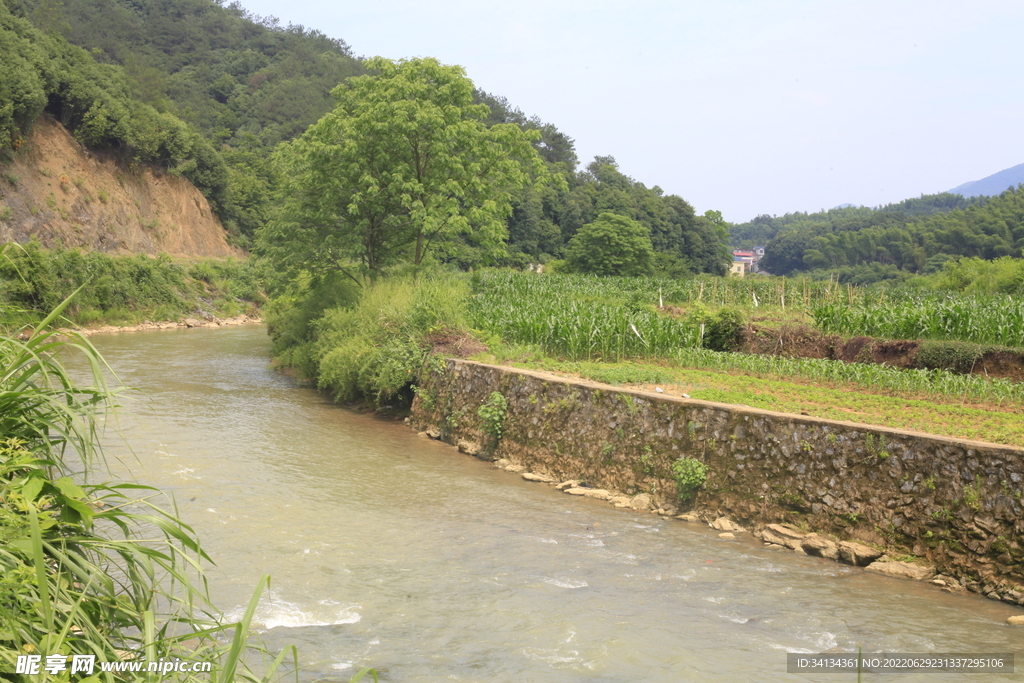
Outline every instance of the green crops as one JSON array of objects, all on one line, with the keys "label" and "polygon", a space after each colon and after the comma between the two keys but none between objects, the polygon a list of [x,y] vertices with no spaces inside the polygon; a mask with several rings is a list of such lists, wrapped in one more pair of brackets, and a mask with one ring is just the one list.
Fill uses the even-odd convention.
[{"label": "green crops", "polygon": [[901,393],[966,397],[1004,402],[1024,402],[1024,383],[1001,379],[990,379],[977,375],[965,375],[937,369],[901,369],[890,366],[846,362],[823,359],[807,359],[717,352],[704,349],[678,349],[671,358],[685,366],[716,370],[739,371],[783,377],[797,377],[819,381],[853,383],[879,390],[887,390]]},{"label": "green crops", "polygon": [[[642,290],[623,286],[632,280],[615,278],[572,277],[493,272],[475,278],[473,295],[470,300],[469,313],[472,326],[498,334],[508,343],[540,346],[547,352],[574,360],[617,360],[630,357],[669,355],[677,348],[698,344],[700,332],[675,319],[659,314],[637,296]],[[652,297],[657,301],[656,287]]]},{"label": "green crops", "polygon": [[823,332],[877,337],[891,339],[916,339],[951,340],[1016,347],[1024,347],[1024,301],[1007,295],[978,296],[923,294],[901,292],[899,297],[866,299],[854,304],[824,303],[813,308],[814,321]]}]

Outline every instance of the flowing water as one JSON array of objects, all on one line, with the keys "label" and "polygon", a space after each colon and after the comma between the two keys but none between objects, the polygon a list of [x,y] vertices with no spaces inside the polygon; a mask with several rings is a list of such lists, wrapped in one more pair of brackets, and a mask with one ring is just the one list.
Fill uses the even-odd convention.
[{"label": "flowing water", "polygon": [[[268,367],[269,346],[263,327],[142,332],[93,338],[123,382],[140,390],[121,413],[119,428],[134,455],[115,437],[110,446],[137,479],[170,492],[218,565],[208,572],[216,603],[238,616],[261,575],[269,573],[273,580],[255,618],[270,646],[298,645],[304,680],[346,680],[363,665],[376,666],[388,681],[676,682],[681,681],[854,681],[857,674],[786,674],[786,652],[851,651],[997,653],[1023,650],[1024,631],[1003,625],[1007,616],[1020,610],[975,596],[954,596],[925,585],[878,576],[820,559],[770,549],[748,537],[725,541],[705,527],[619,510],[535,484],[417,435],[399,422],[370,417],[333,404],[321,394]],[[893,681],[1017,680],[1013,675],[885,674]]]}]

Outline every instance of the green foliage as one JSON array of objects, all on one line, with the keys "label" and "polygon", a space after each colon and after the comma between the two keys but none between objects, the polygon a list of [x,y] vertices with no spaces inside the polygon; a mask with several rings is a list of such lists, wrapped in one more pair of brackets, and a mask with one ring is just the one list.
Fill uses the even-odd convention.
[{"label": "green foliage", "polygon": [[30,317],[40,318],[81,287],[65,311],[66,318],[76,322],[91,323],[102,321],[140,321],[146,318],[176,318],[190,313],[229,316],[248,311],[263,300],[259,274],[250,262],[205,260],[190,265],[177,263],[164,254],[154,259],[146,256],[113,256],[97,252],[82,253],[76,250],[46,250],[36,242],[30,242],[23,247],[8,249],[0,264],[0,305],[19,310]]},{"label": "green foliage", "polygon": [[[658,369],[626,362],[617,364],[599,363],[578,363],[572,366],[573,370],[565,370],[575,372],[588,379],[612,385],[631,384],[666,384],[671,381],[671,375]],[[631,397],[627,396],[623,397],[631,401]]]},{"label": "green foliage", "polygon": [[[929,273],[941,269],[945,262],[957,256],[989,260],[1008,257],[1020,258],[1024,245],[1024,189],[1007,190],[999,197],[966,199],[946,193],[876,209],[862,207],[837,209],[815,214],[792,214],[768,221],[776,232],[765,244],[766,250],[761,265],[775,275],[788,275],[798,271],[821,269],[824,275],[837,272],[848,278],[867,277],[867,272],[858,268],[872,263],[892,267],[887,278],[901,277],[896,273]],[[735,227],[737,237],[745,238],[752,225]],[[759,217],[761,226],[765,217]]]},{"label": "green foliage", "polygon": [[674,461],[672,465],[680,498],[685,501],[690,500],[693,496],[705,483],[709,469],[707,465],[701,461],[693,458],[683,457]]},{"label": "green foliage", "polygon": [[[269,680],[291,648],[284,650],[261,677],[248,669],[240,655],[254,646],[247,642],[251,617],[267,578],[262,578],[241,624],[224,624],[205,591],[200,562],[208,559],[188,525],[154,504],[152,488],[121,482],[93,484],[96,466],[103,456],[98,444],[98,428],[117,395],[105,383],[105,362],[84,337],[72,334],[57,335],[48,326],[62,314],[63,303],[34,328],[27,341],[0,335],[0,596],[0,665],[11,680],[28,682],[31,677],[13,673],[18,655],[94,655],[101,661],[118,661],[121,650],[144,652],[149,661],[180,659],[211,662],[216,681]],[[60,363],[61,353],[79,353],[85,358],[90,384],[77,384]],[[209,680],[209,676],[182,675],[181,681]]]},{"label": "green foliage", "polygon": [[923,368],[934,369],[941,369],[963,373],[969,373],[973,371],[977,363],[991,347],[965,342],[933,341],[923,341],[919,347],[916,359],[916,365]]},{"label": "green foliage", "polygon": [[412,387],[429,355],[429,334],[443,330],[461,330],[466,328],[464,309],[468,291],[461,279],[439,275],[414,284],[410,278],[393,277],[360,289],[340,275],[297,285],[271,302],[266,315],[278,362],[298,368],[322,388],[330,390],[338,400],[366,399],[380,403],[408,404],[412,398]]},{"label": "green foliage", "polygon": [[703,346],[714,351],[727,352],[737,351],[745,341],[745,322],[741,310],[726,308],[721,310],[717,314],[706,327],[706,331],[703,340]]},{"label": "green foliage", "polygon": [[482,421],[482,430],[496,441],[502,439],[504,424],[506,417],[508,405],[506,397],[499,392],[492,392],[487,401],[482,404],[478,409],[478,415]]},{"label": "green foliage", "polygon": [[529,182],[528,172],[540,177],[546,172],[526,133],[512,124],[485,126],[486,106],[473,103],[473,85],[459,66],[445,66],[430,58],[394,62],[378,58],[367,62],[374,74],[354,78],[333,90],[338,106],[293,143],[283,146],[277,157],[281,170],[280,212],[260,235],[260,245],[279,267],[320,273],[336,269],[356,281],[377,278],[386,266],[403,260],[420,267],[434,241],[456,236],[489,250],[501,249],[513,195]]},{"label": "green foliage", "polygon": [[982,504],[984,488],[980,475],[976,475],[975,480],[963,488],[963,503],[968,507],[976,511],[980,509]]},{"label": "green foliage", "polygon": [[636,221],[605,211],[594,222],[584,225],[566,246],[566,262],[568,267],[576,272],[605,276],[621,276],[650,275],[652,268],[653,251],[647,229]]},{"label": "green foliage", "polygon": [[647,296],[656,301],[658,288],[649,281],[628,278],[614,279],[575,275],[537,275],[529,273],[487,272],[475,278],[474,295],[467,305],[472,326],[498,335],[507,343],[539,346],[546,352],[574,360],[618,360],[623,358],[670,354],[676,347],[696,345],[700,332],[683,322],[658,313],[651,307],[628,305],[635,285],[650,287]]},{"label": "green foliage", "polygon": [[228,210],[227,168],[211,144],[192,128],[170,113],[162,112],[133,98],[124,70],[114,65],[97,63],[91,54],[71,44],[55,33],[45,34],[31,25],[28,20],[12,15],[5,3],[0,3],[0,71],[11,76],[0,81],[0,100],[8,103],[0,109],[0,149],[18,148],[33,122],[45,109],[71,130],[79,141],[92,148],[113,150],[127,162],[153,162],[186,177],[203,192],[219,213]]},{"label": "green foliage", "polygon": [[543,142],[552,137],[551,144],[562,152],[550,156],[550,148],[544,147],[539,151],[548,161],[552,172],[568,177],[568,187],[551,184],[529,189],[519,198],[509,223],[510,247],[527,255],[530,262],[543,262],[565,255],[567,244],[587,225],[596,221],[602,213],[609,212],[635,221],[644,227],[655,254],[653,266],[659,274],[669,277],[682,277],[694,273],[724,274],[731,257],[726,247],[728,239],[720,214],[711,211],[699,217],[687,202],[675,195],[665,196],[659,187],[649,188],[621,173],[613,157],[597,157],[582,171],[574,172],[575,158],[568,140],[568,147],[559,142],[557,131],[536,122],[544,133]]},{"label": "green foliage", "polygon": [[999,378],[991,379],[977,375],[964,375],[937,369],[902,369],[884,365],[852,363],[822,359],[728,353],[721,353],[699,348],[684,348],[674,351],[671,357],[683,366],[774,375],[781,377],[800,377],[813,380],[856,383],[862,386],[912,394],[929,394],[998,401],[1024,402],[1024,383]]},{"label": "green foliage", "polygon": [[1007,295],[978,296],[913,292],[905,290],[877,296],[866,296],[852,304],[839,301],[819,304],[813,308],[813,316],[818,328],[827,333],[871,336],[890,339],[915,339],[952,340],[1017,347],[1024,346],[1024,301]]},{"label": "green foliage", "polygon": [[1024,294],[1024,258],[1002,257],[989,261],[978,258],[962,258],[945,260],[941,270],[921,284],[930,288],[968,294],[984,295],[1001,294],[1020,296]]}]

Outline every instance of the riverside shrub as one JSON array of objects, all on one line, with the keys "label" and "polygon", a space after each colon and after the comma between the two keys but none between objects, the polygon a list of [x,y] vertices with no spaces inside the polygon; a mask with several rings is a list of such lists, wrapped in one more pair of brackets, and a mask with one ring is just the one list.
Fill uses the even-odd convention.
[{"label": "riverside shrub", "polygon": [[289,295],[276,298],[268,308],[268,323],[274,342],[274,353],[279,363],[295,367],[308,377],[315,378],[319,387],[328,390],[340,401],[366,399],[378,403],[393,401],[408,404],[413,396],[411,387],[430,352],[429,335],[437,330],[466,330],[465,303],[470,292],[464,278],[448,274],[438,274],[415,282],[412,278],[395,276],[358,289],[339,278],[299,286]]},{"label": "riverside shrub", "polygon": [[74,250],[46,249],[34,240],[23,246],[6,248],[0,261],[0,307],[20,310],[26,319],[39,319],[74,293],[79,291],[64,310],[66,318],[79,323],[177,318],[197,311],[224,316],[236,315],[263,302],[259,271],[250,261],[208,259],[190,264],[176,262],[165,254],[154,258],[144,255],[112,255]]}]

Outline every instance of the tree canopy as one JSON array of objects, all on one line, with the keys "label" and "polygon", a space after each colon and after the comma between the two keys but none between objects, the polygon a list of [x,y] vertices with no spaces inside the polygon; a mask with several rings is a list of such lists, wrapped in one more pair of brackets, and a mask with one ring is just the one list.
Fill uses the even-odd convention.
[{"label": "tree canopy", "polygon": [[786,275],[803,271],[822,276],[839,275],[843,282],[861,283],[937,272],[946,261],[961,257],[975,257],[987,260],[1008,256],[1020,258],[1024,252],[1024,188],[1006,191],[999,196],[967,199],[947,193],[922,197],[875,209],[863,207],[835,209],[814,214],[789,214],[781,218],[759,217],[747,225],[734,228],[733,235],[767,234],[763,228],[771,224],[778,230],[767,242],[762,266],[773,274]]},{"label": "tree canopy", "polygon": [[654,254],[648,230],[638,222],[627,217],[604,211],[596,220],[583,226],[566,246],[566,263],[569,268],[577,272],[606,276],[628,276],[647,275],[651,273]]},{"label": "tree canopy", "polygon": [[374,277],[393,262],[404,261],[420,266],[436,238],[455,235],[495,252],[502,250],[513,197],[527,184],[548,174],[531,141],[535,137],[514,124],[485,125],[489,108],[474,102],[473,86],[460,67],[443,65],[431,58],[394,61],[376,57],[366,63],[372,74],[351,78],[333,91],[337,106],[292,143],[283,145],[277,156],[281,172],[280,212],[261,233],[260,244],[282,263],[312,272],[339,271],[356,281]]},{"label": "tree canopy", "polygon": [[[346,43],[313,30],[248,13],[237,1],[205,0],[0,0],[0,67],[0,146],[14,147],[44,106],[92,148],[112,150],[129,160],[158,163],[191,179],[209,199],[236,243],[245,247],[271,216],[279,177],[270,163],[278,143],[291,141],[339,104],[331,90],[374,69],[354,56]],[[486,222],[464,229],[450,224],[425,243],[436,259],[465,268],[485,263],[518,266],[564,257],[566,245],[579,229],[606,210],[631,218],[648,229],[656,253],[655,270],[662,275],[680,276],[700,272],[723,274],[730,257],[718,222],[696,214],[685,200],[625,176],[611,156],[599,157],[580,169],[572,138],[550,123],[528,116],[499,95],[464,88],[460,94],[467,106],[486,105],[477,121],[499,138],[515,126],[526,136],[543,165],[529,164],[530,182],[509,191],[512,212],[503,219],[508,243],[495,248],[495,224]]]}]

